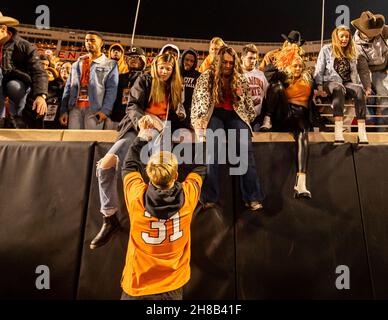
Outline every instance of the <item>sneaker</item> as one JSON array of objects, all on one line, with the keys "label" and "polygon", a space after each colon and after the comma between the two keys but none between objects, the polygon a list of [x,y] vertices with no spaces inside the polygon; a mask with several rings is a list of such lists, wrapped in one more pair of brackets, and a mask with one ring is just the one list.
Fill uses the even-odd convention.
[{"label": "sneaker", "polygon": [[249,202],[245,203],[245,206],[250,210],[255,211],[263,209],[263,208],[262,204],[258,201],[251,201],[253,202]]}]

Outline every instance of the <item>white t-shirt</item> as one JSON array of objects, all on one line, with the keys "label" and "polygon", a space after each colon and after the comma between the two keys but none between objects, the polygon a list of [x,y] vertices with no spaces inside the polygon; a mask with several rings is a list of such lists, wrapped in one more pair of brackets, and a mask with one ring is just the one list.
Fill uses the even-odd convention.
[{"label": "white t-shirt", "polygon": [[269,85],[267,80],[263,72],[258,69],[254,69],[251,71],[244,71],[244,75],[245,75],[248,81],[251,94],[254,106],[256,113],[256,115],[260,115],[262,107],[262,103],[267,91]]}]

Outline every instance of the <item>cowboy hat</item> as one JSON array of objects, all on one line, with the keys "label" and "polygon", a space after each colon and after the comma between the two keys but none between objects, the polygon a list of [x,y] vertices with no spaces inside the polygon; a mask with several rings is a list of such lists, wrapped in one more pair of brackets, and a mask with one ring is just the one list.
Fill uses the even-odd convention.
[{"label": "cowboy hat", "polygon": [[19,21],[11,17],[3,16],[3,15],[0,11],[0,25],[13,26],[19,25]]},{"label": "cowboy hat", "polygon": [[353,20],[351,23],[355,28],[364,34],[369,38],[373,38],[380,34],[382,31],[385,24],[385,18],[383,15],[379,14],[374,15],[374,14],[369,11],[365,11],[361,14],[360,18]]},{"label": "cowboy hat", "polygon": [[292,30],[287,36],[283,34],[280,35],[283,37],[283,38],[291,43],[295,43],[299,46],[302,46],[305,42],[304,38],[303,40],[299,31]]}]

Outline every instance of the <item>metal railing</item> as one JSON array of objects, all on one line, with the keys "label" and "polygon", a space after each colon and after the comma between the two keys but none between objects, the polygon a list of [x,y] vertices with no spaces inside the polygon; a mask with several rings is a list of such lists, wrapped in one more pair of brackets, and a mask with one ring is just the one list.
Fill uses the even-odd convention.
[{"label": "metal railing", "polygon": [[[383,104],[366,104],[367,112],[366,119],[383,118],[388,118],[388,114],[370,114],[368,109],[373,108],[376,110],[379,109],[388,109],[388,102]],[[366,127],[371,128],[388,128],[388,124],[374,124],[366,123]],[[329,107],[333,108],[332,103],[317,103],[316,97],[314,102],[316,107]],[[367,96],[367,101],[370,97],[372,99],[387,99],[388,101],[388,96],[372,95]],[[332,118],[334,117],[333,113],[320,113],[320,117]],[[355,108],[354,101],[351,103],[345,103],[344,106],[348,108]],[[344,124],[343,127],[353,128],[358,126],[356,125],[348,124]],[[355,116],[352,114],[348,115],[344,113],[344,117],[352,117],[354,120]],[[325,124],[325,127],[331,128],[335,126],[334,124]]]}]

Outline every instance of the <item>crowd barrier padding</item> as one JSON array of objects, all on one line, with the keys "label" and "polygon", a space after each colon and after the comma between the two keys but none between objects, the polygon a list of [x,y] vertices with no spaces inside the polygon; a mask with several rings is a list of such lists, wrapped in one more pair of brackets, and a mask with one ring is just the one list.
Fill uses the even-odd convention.
[{"label": "crowd barrier padding", "polygon": [[[89,191],[92,147],[90,143],[70,142],[27,142],[2,142],[0,144],[0,244],[0,297],[4,299],[74,299],[79,275],[81,242],[86,214],[85,210]],[[41,265],[49,267],[50,290],[38,290],[35,283],[38,276],[35,269]]]},{"label": "crowd barrier padding", "polygon": [[[310,201],[293,199],[293,188],[296,172],[294,143],[273,141],[273,135],[267,135],[267,142],[253,143],[258,172],[266,196],[264,211],[257,213],[247,211],[242,203],[238,177],[230,176],[226,165],[220,165],[221,207],[196,211],[192,224],[192,276],[184,291],[185,299],[383,299],[388,297],[386,286],[388,261],[387,231],[388,227],[386,192],[388,179],[385,165],[388,161],[388,147],[384,145],[372,145],[361,147],[349,144],[334,147],[331,142],[311,143],[307,183],[313,197]],[[102,216],[99,211],[98,187],[95,172],[96,163],[106,152],[113,142],[94,142],[90,134],[87,141],[76,142],[60,141],[0,141],[1,178],[0,191],[0,298],[5,299],[118,299],[121,293],[120,280],[125,258],[129,227],[129,223],[122,195],[121,178],[118,183],[121,205],[118,216],[123,229],[104,247],[90,251],[89,244],[101,226]],[[47,265],[50,269],[50,290],[38,290],[35,286],[37,265]],[[335,285],[336,268],[341,265],[349,266],[350,273],[350,290],[338,290]],[[180,179],[184,179],[190,166],[181,168]]]}]

